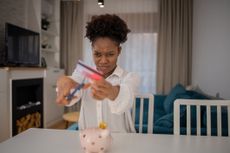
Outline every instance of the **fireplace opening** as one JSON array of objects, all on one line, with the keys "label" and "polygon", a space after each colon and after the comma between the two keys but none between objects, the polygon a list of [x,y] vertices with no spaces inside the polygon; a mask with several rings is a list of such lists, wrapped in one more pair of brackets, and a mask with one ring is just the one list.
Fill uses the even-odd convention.
[{"label": "fireplace opening", "polygon": [[34,127],[39,128],[43,128],[43,78],[37,78],[35,79],[27,79],[13,80],[12,83],[12,135],[14,136],[21,132],[25,131],[27,129]]}]

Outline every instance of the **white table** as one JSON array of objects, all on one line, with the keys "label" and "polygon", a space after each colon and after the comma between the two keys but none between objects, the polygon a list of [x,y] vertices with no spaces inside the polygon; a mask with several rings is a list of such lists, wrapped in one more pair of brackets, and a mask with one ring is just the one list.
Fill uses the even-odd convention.
[{"label": "white table", "polygon": [[[109,153],[230,153],[230,137],[220,137],[198,136],[185,136],[165,135],[143,134],[112,133],[113,140],[113,144]],[[61,130],[39,129],[30,129],[4,142],[0,143],[0,153],[81,153],[79,138],[79,133],[76,131]]]}]

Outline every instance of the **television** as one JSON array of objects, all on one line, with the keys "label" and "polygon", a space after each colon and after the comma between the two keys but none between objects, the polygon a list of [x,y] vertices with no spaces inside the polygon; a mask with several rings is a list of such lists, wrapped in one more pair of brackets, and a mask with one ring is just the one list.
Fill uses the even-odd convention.
[{"label": "television", "polygon": [[32,30],[26,29],[6,22],[5,27],[5,49],[2,49],[0,55],[0,65],[3,66],[14,66],[25,67],[29,67],[31,66],[36,67],[40,65],[40,36],[38,32],[30,31]]}]

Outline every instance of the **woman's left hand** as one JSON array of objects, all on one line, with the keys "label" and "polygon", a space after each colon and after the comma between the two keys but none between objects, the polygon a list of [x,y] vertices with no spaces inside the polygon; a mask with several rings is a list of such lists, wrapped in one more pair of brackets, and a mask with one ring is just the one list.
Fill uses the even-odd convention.
[{"label": "woman's left hand", "polygon": [[110,83],[104,79],[103,78],[99,80],[94,80],[91,85],[92,95],[92,97],[98,100],[102,100],[106,98],[110,99],[111,100],[115,100],[118,95],[120,89],[120,85],[114,86]]}]

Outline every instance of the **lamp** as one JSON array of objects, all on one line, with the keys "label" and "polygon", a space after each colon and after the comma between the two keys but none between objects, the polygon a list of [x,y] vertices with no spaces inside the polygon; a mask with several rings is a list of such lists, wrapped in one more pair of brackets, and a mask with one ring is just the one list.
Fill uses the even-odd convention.
[{"label": "lamp", "polygon": [[98,4],[102,9],[104,6],[104,0],[98,0]]},{"label": "lamp", "polygon": [[102,5],[103,4],[103,0],[98,0],[98,5]]}]

